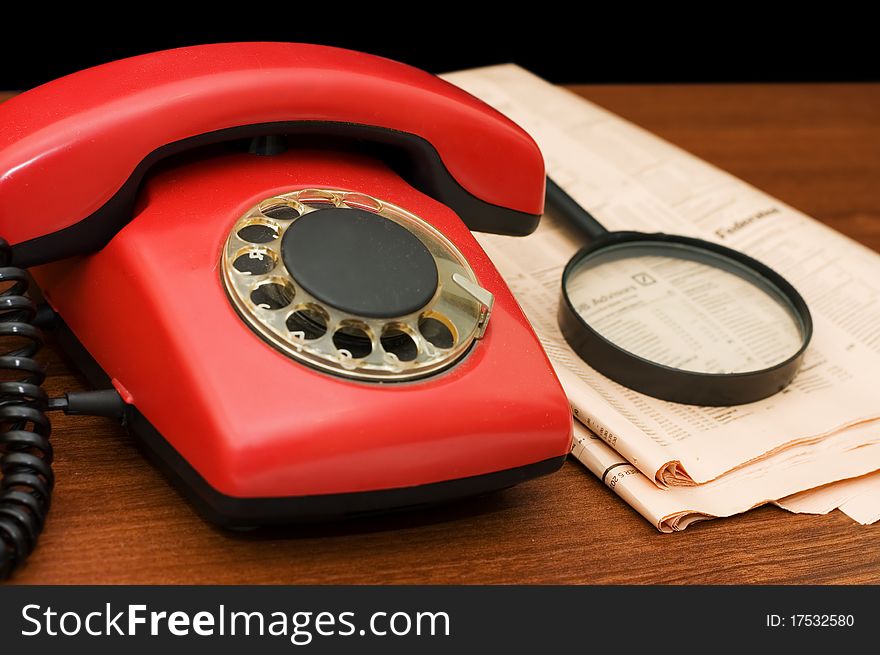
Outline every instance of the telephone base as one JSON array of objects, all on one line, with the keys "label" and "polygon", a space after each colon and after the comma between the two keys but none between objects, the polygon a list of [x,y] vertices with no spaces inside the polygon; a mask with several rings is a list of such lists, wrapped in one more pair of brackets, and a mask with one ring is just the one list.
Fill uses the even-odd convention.
[{"label": "telephone base", "polygon": [[[509,488],[527,480],[556,472],[563,464],[567,456],[559,456],[517,467],[480,475],[413,486],[357,492],[288,497],[243,498],[226,495],[213,488],[133,405],[127,408],[124,424],[150,461],[156,466],[207,521],[229,529],[244,529],[264,526],[318,522],[363,517],[430,507]],[[51,327],[55,340],[94,389],[111,388],[110,378],[59,316]]]},{"label": "telephone base", "polygon": [[562,466],[565,457],[556,457],[524,466],[477,476],[408,487],[359,492],[293,497],[241,498],[224,495],[211,487],[136,409],[132,408],[127,424],[129,431],[138,441],[148,458],[174,485],[206,520],[230,530],[299,523],[312,523],[385,514],[392,512],[425,508],[508,488],[527,480],[554,472]]}]

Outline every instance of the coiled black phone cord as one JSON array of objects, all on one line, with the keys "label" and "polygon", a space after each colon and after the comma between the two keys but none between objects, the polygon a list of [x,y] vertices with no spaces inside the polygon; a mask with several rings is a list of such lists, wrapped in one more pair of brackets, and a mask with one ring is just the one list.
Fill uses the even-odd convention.
[{"label": "coiled black phone cord", "polygon": [[0,354],[0,371],[4,372],[0,386],[0,580],[7,578],[31,553],[43,528],[50,504],[54,480],[52,468],[53,453],[50,441],[51,423],[46,413],[48,402],[47,395],[41,386],[45,378],[45,368],[33,358],[43,345],[42,332],[32,324],[38,309],[26,294],[29,281],[25,270],[10,265],[11,249],[6,240],[0,238],[0,338],[14,343],[10,350]]}]

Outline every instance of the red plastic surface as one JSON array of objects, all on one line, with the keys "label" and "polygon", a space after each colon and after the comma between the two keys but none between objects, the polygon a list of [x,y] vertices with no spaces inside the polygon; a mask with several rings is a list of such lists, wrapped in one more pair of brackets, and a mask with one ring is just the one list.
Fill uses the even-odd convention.
[{"label": "red plastic surface", "polygon": [[[101,252],[33,269],[48,299],[103,368],[125,389],[142,413],[215,489],[239,497],[291,496],[389,489],[466,477],[525,465],[568,453],[572,422],[568,402],[532,329],[495,268],[459,218],[451,210],[413,189],[380,163],[341,154],[290,152],[273,157],[231,155],[167,170],[147,184],[136,217]],[[416,382],[379,385],[346,380],[310,369],[282,354],[255,335],[234,311],[224,291],[218,266],[223,243],[236,218],[263,198],[294,188],[327,186],[363,192],[398,204],[432,223],[454,242],[470,262],[482,285],[495,293],[495,305],[486,334],[460,363],[442,374]]]},{"label": "red plastic surface", "polygon": [[69,75],[0,104],[0,231],[12,245],[67,227],[92,214],[116,192],[146,155],[162,145],[192,136],[239,125],[292,120],[342,121],[390,128],[421,136],[434,145],[452,176],[474,196],[489,203],[535,215],[543,213],[544,163],[537,145],[522,129],[472,96],[428,73],[379,57],[324,46],[274,43],[240,43],[189,47],[125,59]]}]

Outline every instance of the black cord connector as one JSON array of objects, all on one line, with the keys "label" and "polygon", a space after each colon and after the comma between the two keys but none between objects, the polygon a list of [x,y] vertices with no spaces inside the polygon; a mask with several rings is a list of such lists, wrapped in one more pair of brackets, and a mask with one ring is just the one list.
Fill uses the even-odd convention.
[{"label": "black cord connector", "polygon": [[48,401],[47,410],[52,411],[60,410],[70,415],[79,415],[100,416],[123,420],[125,416],[126,403],[115,389],[105,389],[92,391],[70,392],[59,398],[53,398]]}]

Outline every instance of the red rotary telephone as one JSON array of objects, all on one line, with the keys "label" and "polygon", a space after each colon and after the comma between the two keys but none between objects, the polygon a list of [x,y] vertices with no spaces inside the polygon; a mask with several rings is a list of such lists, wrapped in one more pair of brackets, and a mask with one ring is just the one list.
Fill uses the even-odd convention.
[{"label": "red rotary telephone", "polygon": [[[0,494],[0,573],[7,574],[31,552],[48,510],[52,481],[48,410],[117,416],[208,519],[234,528],[342,516],[424,505],[503,488],[561,467],[571,439],[570,408],[542,347],[507,287],[469,230],[524,235],[534,230],[543,209],[545,172],[539,148],[523,130],[475,98],[427,73],[381,58],[339,49],[301,44],[239,43],[182,48],[110,63],[48,83],[0,105],[0,273],[0,335],[27,343],[0,359],[10,381],[0,383],[2,490]],[[39,386],[45,373],[33,358],[42,340],[36,325],[50,326],[95,390],[49,400]],[[38,306],[24,295],[28,281],[22,269],[28,267],[47,304]]]}]

